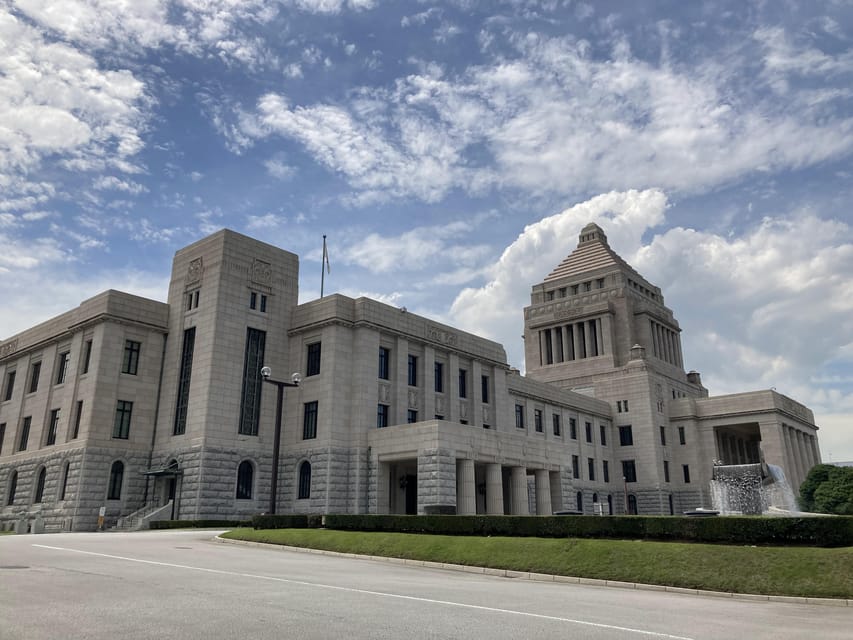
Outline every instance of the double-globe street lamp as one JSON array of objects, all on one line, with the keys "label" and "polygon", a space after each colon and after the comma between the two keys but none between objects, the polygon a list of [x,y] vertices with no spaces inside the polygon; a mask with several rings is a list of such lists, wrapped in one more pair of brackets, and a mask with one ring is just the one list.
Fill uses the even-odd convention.
[{"label": "double-globe street lamp", "polygon": [[272,467],[269,514],[276,514],[277,489],[279,462],[279,456],[282,421],[282,410],[284,390],[285,387],[298,387],[301,381],[302,377],[298,372],[294,372],[291,377],[291,382],[278,381],[271,378],[272,370],[268,365],[261,368],[261,375],[264,381],[277,386],[277,397],[276,414],[274,436],[274,445]]}]

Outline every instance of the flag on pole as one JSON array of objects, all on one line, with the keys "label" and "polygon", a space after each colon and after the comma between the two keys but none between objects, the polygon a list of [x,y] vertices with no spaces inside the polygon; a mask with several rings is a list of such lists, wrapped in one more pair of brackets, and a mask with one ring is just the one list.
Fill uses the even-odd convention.
[{"label": "flag on pole", "polygon": [[326,234],[323,237],[323,262],[325,266],[326,273],[330,273],[330,266],[328,252],[326,242]]}]

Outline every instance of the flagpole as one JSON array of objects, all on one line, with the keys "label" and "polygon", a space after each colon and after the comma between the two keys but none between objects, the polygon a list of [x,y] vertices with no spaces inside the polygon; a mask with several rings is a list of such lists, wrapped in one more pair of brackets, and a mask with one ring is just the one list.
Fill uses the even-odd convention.
[{"label": "flagpole", "polygon": [[326,240],[327,235],[323,234],[323,252],[321,262],[321,293],[320,298],[324,297],[324,281],[327,257]]}]

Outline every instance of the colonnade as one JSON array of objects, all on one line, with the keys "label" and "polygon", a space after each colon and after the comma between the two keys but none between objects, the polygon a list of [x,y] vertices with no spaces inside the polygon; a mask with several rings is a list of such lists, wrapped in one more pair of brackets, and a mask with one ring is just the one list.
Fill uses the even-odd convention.
[{"label": "colonnade", "polygon": [[543,329],[539,331],[540,359],[540,364],[545,365],[604,355],[604,346],[601,317]]},{"label": "colonnade", "polygon": [[653,355],[659,359],[679,367],[683,368],[683,362],[680,341],[678,334],[667,327],[650,319],[650,327]]},{"label": "colonnade", "polygon": [[[562,494],[560,486],[560,472],[537,468],[534,472],[535,494],[535,515],[549,515],[562,508]],[[475,515],[477,511],[477,489],[475,477],[475,461],[471,459],[457,459],[457,490],[456,513],[460,515]],[[485,482],[483,488],[485,492],[485,513],[491,515],[503,515],[506,511],[504,500],[504,479],[503,466],[499,463],[486,463],[485,468]],[[528,475],[527,468],[522,466],[511,466],[509,474],[509,512],[513,515],[530,515],[528,496]]]},{"label": "colonnade", "polygon": [[758,463],[760,461],[759,444],[759,440],[754,438],[746,438],[737,436],[736,434],[717,431],[716,435],[718,458],[725,464],[733,465]]},{"label": "colonnade", "polygon": [[[780,426],[785,445],[787,467],[786,471],[790,481],[796,481],[796,487],[804,480],[812,467],[820,462],[816,436],[805,432],[790,425],[784,423]],[[795,477],[791,477],[794,473]]]}]

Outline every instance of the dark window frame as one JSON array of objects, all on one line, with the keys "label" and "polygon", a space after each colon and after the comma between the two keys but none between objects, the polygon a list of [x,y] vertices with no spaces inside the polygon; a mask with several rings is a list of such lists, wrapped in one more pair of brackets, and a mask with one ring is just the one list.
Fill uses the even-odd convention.
[{"label": "dark window frame", "polygon": [[573,479],[581,479],[580,473],[579,456],[574,454],[572,456],[572,475]]},{"label": "dark window frame", "polygon": [[310,499],[311,487],[311,477],[312,475],[311,464],[308,460],[304,460],[299,466],[298,479],[298,488],[297,499]]},{"label": "dark window frame", "polygon": [[380,346],[379,349],[378,374],[378,379],[389,380],[390,378],[390,358],[391,352],[390,348]]},{"label": "dark window frame", "polygon": [[321,371],[322,343],[320,340],[306,344],[306,370],[305,377],[309,377],[319,375]]},{"label": "dark window frame", "polygon": [[76,410],[75,421],[73,430],[72,435],[72,439],[77,439],[79,436],[79,432],[81,421],[84,400],[78,400],[76,404]]},{"label": "dark window frame", "polygon": [[113,426],[112,438],[128,440],[131,423],[133,407],[133,401],[117,400],[114,425]]},{"label": "dark window frame", "polygon": [[28,442],[32,421],[32,416],[27,416],[22,419],[22,423],[20,435],[18,443],[18,447],[17,451],[27,451]]},{"label": "dark window frame", "polygon": [[467,370],[460,368],[458,372],[458,396],[463,399],[467,398]]},{"label": "dark window frame", "polygon": [[569,420],[569,425],[570,439],[577,440],[577,422],[576,418],[570,417]]},{"label": "dark window frame", "polygon": [[58,496],[58,501],[65,501],[67,493],[68,482],[70,473],[70,462],[66,461],[63,466],[60,486],[60,490]]},{"label": "dark window frame", "polygon": [[519,404],[515,404],[515,424],[516,428],[521,429],[525,429],[524,419],[524,415],[525,409],[524,405]]},{"label": "dark window frame", "polygon": [[610,482],[609,461],[604,460],[602,462],[602,472],[603,480],[606,484]]},{"label": "dark window frame", "polygon": [[184,330],[181,359],[176,397],[175,417],[173,427],[173,435],[185,435],[188,413],[189,399],[194,351],[194,346],[196,331],[196,327],[191,327]]},{"label": "dark window frame", "polygon": [[127,339],[126,338],[121,372],[124,374],[133,375],[138,375],[139,362],[141,353],[141,341]]},{"label": "dark window frame", "polygon": [[490,402],[490,377],[487,375],[481,375],[481,399],[482,403],[487,404]]},{"label": "dark window frame", "polygon": [[112,463],[110,471],[107,495],[107,500],[121,500],[124,476],[124,464],[121,460],[117,460]]},{"label": "dark window frame", "polygon": [[661,446],[667,446],[666,434],[666,430],[665,426],[660,425],[662,426],[659,426],[659,437]]},{"label": "dark window frame", "polygon": [[47,436],[46,437],[45,446],[50,446],[56,443],[58,429],[61,412],[61,408],[51,409],[49,419]]},{"label": "dark window frame", "polygon": [[254,464],[249,460],[242,460],[238,466],[235,499],[240,500],[253,500],[254,478]]},{"label": "dark window frame", "polygon": [[6,506],[10,506],[14,505],[15,500],[17,491],[18,471],[13,469],[9,477],[9,485],[5,502]]},{"label": "dark window frame", "polygon": [[408,354],[407,365],[407,378],[408,386],[415,387],[417,386],[417,364],[418,358],[416,355]]},{"label": "dark window frame", "polygon": [[683,426],[679,426],[678,428],[679,440],[679,444],[682,445],[686,445],[686,436],[685,427]]},{"label": "dark window frame", "polygon": [[633,438],[632,425],[623,425],[618,427],[619,431],[619,438],[620,446],[633,446]]},{"label": "dark window frame", "polygon": [[603,446],[607,446],[607,425],[602,424],[600,427],[600,444]]},{"label": "dark window frame", "polygon": [[543,409],[534,409],[534,425],[535,431],[540,433],[544,433],[543,413]]},{"label": "dark window frame", "polygon": [[39,384],[40,373],[41,369],[42,361],[32,363],[30,370],[30,380],[28,389],[28,393],[31,394],[37,392]]},{"label": "dark window frame", "polygon": [[682,464],[684,484],[685,483],[686,484],[691,483],[689,464]]},{"label": "dark window frame", "polygon": [[263,383],[260,371],[264,364],[266,331],[247,327],[246,344],[244,355],[243,380],[242,384],[238,433],[242,435],[258,436]]},{"label": "dark window frame", "polygon": [[552,427],[553,435],[557,437],[561,437],[561,418],[560,414],[554,413],[552,416]]},{"label": "dark window frame", "polygon": [[81,375],[87,374],[89,371],[91,361],[91,357],[93,345],[93,341],[94,340],[90,339],[84,342],[84,352],[81,373]]},{"label": "dark window frame", "polygon": [[595,481],[595,458],[588,458],[588,481]]},{"label": "dark window frame", "polygon": [[443,389],[444,367],[442,362],[436,361],[434,363],[434,391],[437,393],[443,393]]},{"label": "dark window frame", "polygon": [[67,377],[68,368],[70,361],[70,351],[65,351],[59,354],[55,382],[56,385],[64,384]]},{"label": "dark window frame", "polygon": [[633,483],[637,482],[636,461],[634,460],[621,460],[622,466],[623,477],[626,481],[624,482]]},{"label": "dark window frame", "polygon": [[35,504],[42,503],[44,499],[44,493],[46,481],[47,471],[46,467],[42,466],[39,471],[37,477],[35,490],[33,498],[33,503]]},{"label": "dark window frame", "polygon": [[318,401],[305,402],[303,408],[303,440],[316,439],[317,435],[318,417]]},{"label": "dark window frame", "polygon": [[5,385],[3,398],[3,402],[11,400],[14,389],[15,382],[16,376],[16,369],[12,369],[6,373]]},{"label": "dark window frame", "polygon": [[407,414],[407,423],[412,424],[418,422],[418,411],[414,409],[408,409]]},{"label": "dark window frame", "polygon": [[384,428],[389,426],[389,421],[390,405],[381,403],[377,403],[377,428]]},{"label": "dark window frame", "polygon": [[671,480],[670,476],[669,461],[665,460],[663,462],[663,466],[664,478],[665,482],[669,483]]},{"label": "dark window frame", "polygon": [[585,421],[585,442],[592,444],[594,440],[593,435],[593,426],[591,422]]}]

